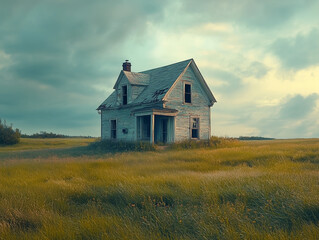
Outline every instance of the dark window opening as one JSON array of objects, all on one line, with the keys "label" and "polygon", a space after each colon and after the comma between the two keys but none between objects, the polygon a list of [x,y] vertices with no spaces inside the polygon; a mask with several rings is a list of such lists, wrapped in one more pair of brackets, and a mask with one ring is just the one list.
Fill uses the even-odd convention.
[{"label": "dark window opening", "polygon": [[145,139],[149,139],[150,137],[150,116],[146,116],[144,117],[143,118],[143,138]]},{"label": "dark window opening", "polygon": [[111,139],[116,139],[117,132],[116,131],[116,120],[111,120]]},{"label": "dark window opening", "polygon": [[185,103],[191,103],[191,84],[185,84]]},{"label": "dark window opening", "polygon": [[126,105],[127,103],[127,86],[122,86],[122,101],[123,105]]},{"label": "dark window opening", "polygon": [[199,118],[192,118],[191,125],[191,137],[193,138],[197,138],[198,140],[199,136]]},{"label": "dark window opening", "polygon": [[167,141],[167,136],[168,132],[167,134],[168,119],[164,119],[162,120],[163,126],[162,125],[163,129],[163,134],[162,139],[163,137],[163,143],[166,143]]}]

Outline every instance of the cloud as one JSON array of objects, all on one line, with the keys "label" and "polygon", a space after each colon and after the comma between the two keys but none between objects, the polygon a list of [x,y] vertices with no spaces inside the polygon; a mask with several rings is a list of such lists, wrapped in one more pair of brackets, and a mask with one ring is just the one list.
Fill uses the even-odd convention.
[{"label": "cloud", "polygon": [[311,113],[313,112],[316,107],[316,102],[319,98],[318,94],[315,93],[308,96],[304,97],[300,95],[299,94],[293,97],[289,98],[286,102],[282,104],[280,109],[279,116],[282,119],[288,119],[293,120],[305,118]]},{"label": "cloud", "polygon": [[[66,128],[83,133],[83,129],[87,126],[91,129],[95,127],[94,132],[84,134],[99,135],[99,129],[98,116],[95,109],[106,96],[105,89],[111,88],[120,69],[120,63],[124,60],[123,56],[129,42],[139,38],[147,33],[147,21],[159,21],[163,18],[165,2],[157,3],[142,0],[132,1],[106,1],[98,0],[89,3],[83,0],[58,1],[52,0],[31,0],[27,2],[16,0],[3,0],[1,2],[0,15],[0,117],[24,127],[29,130],[33,124],[35,130],[41,127]],[[82,121],[88,118],[92,121]]]},{"label": "cloud", "polygon": [[280,60],[284,68],[294,70],[298,70],[319,64],[319,54],[318,56],[319,48],[319,31],[316,27],[309,32],[310,33],[304,34],[299,33],[297,36],[290,38],[280,38],[271,45],[270,49]]},{"label": "cloud", "polygon": [[241,74],[245,77],[253,77],[259,79],[263,77],[268,73],[269,69],[269,68],[262,63],[257,61],[253,61],[248,67],[242,71],[241,70]]},{"label": "cloud", "polygon": [[315,93],[305,96],[300,95],[288,96],[275,106],[268,106],[260,107],[255,109],[255,115],[251,115],[251,119],[247,122],[259,130],[259,135],[278,138],[314,137],[318,136],[318,131],[313,131],[319,127],[317,120],[317,117],[319,113],[319,107],[317,104],[319,97],[318,93]]},{"label": "cloud", "polygon": [[215,79],[217,79],[221,81],[221,84],[214,87],[220,92],[224,92],[222,93],[226,95],[228,94],[231,94],[242,89],[243,85],[242,79],[238,77],[232,73],[228,71],[219,69],[210,69],[212,70],[208,71],[210,78]]},{"label": "cloud", "polygon": [[274,0],[263,1],[247,0],[240,1],[232,0],[226,0],[222,1],[218,0],[209,1],[205,0],[194,1],[188,0],[182,2],[182,9],[188,13],[197,14],[198,19],[216,22],[231,22],[235,24],[239,23],[254,28],[269,29],[281,25],[291,19],[297,13],[312,6],[316,2],[313,0],[308,0],[304,1],[300,0],[284,0],[280,1]]},{"label": "cloud", "polygon": [[[194,58],[218,100],[212,111],[217,116],[213,121],[219,128],[221,134],[227,130],[227,134],[264,134],[278,137],[295,136],[304,130],[303,123],[307,128],[307,137],[319,132],[309,128],[318,111],[313,105],[317,96],[309,94],[317,90],[315,79],[316,73],[314,68],[307,68],[318,64],[318,46],[314,39],[318,39],[318,30],[314,26],[315,10],[306,18],[310,8],[315,9],[313,0],[254,1],[250,0],[237,1],[233,0],[168,1],[126,0],[113,1],[107,0],[96,0],[89,3],[84,0],[57,1],[53,0],[2,0],[0,10],[0,117],[6,119],[17,127],[30,133],[35,131],[46,130],[74,134],[100,135],[99,115],[94,110],[110,93],[121,68],[122,61],[128,58],[132,61],[133,71],[141,71],[190,58]],[[290,71],[287,78],[281,69],[305,69],[299,72]],[[303,83],[291,80],[289,89],[284,87],[289,77],[293,79],[302,79]],[[278,65],[273,56],[264,54],[270,51],[281,60],[282,66]],[[294,35],[301,29],[314,29],[308,33]],[[304,109],[298,111],[293,107],[300,103]],[[280,98],[288,94],[298,94],[286,98],[280,102]],[[257,105],[266,99],[267,104]],[[274,36],[279,39],[274,42]]]}]

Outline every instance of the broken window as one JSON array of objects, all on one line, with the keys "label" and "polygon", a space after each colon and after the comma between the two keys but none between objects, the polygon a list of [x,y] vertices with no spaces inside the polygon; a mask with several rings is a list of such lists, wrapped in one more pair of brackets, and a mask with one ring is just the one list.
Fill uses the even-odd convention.
[{"label": "broken window", "polygon": [[117,135],[116,137],[117,134],[116,129],[116,120],[111,120],[111,139],[116,139]]},{"label": "broken window", "polygon": [[185,103],[191,103],[191,84],[185,84],[184,92],[185,96],[184,97]]},{"label": "broken window", "polygon": [[198,140],[199,136],[199,118],[191,118],[191,138],[197,138]]},{"label": "broken window", "polygon": [[122,104],[125,105],[127,104],[127,85],[123,86],[122,87]]}]

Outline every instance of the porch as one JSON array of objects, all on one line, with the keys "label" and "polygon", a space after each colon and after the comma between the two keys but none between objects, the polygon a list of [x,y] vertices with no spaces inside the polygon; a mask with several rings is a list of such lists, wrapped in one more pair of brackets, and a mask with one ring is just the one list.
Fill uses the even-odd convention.
[{"label": "porch", "polygon": [[171,109],[157,109],[150,108],[146,109],[142,109],[135,111],[136,121],[136,140],[145,141],[149,141],[152,143],[167,143],[174,142],[175,132],[175,117],[177,114],[177,110]]}]

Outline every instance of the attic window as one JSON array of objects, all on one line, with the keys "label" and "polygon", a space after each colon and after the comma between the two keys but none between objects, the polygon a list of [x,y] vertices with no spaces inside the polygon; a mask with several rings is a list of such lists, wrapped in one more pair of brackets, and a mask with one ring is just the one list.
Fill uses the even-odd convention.
[{"label": "attic window", "polygon": [[185,95],[184,97],[185,103],[191,103],[191,84],[186,84],[185,82],[184,95]]},{"label": "attic window", "polygon": [[122,103],[123,105],[127,105],[127,85],[123,86],[122,87]]}]

